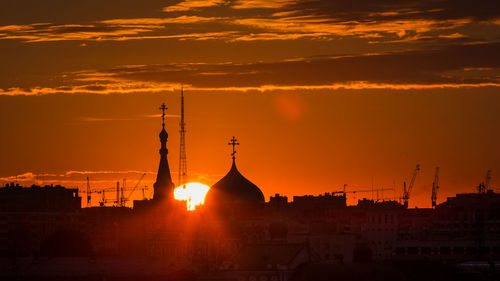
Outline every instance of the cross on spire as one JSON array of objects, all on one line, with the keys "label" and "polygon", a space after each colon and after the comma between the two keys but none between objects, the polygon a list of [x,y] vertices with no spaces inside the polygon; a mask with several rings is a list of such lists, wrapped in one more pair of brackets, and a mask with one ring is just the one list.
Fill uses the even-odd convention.
[{"label": "cross on spire", "polygon": [[231,155],[232,155],[233,161],[235,158],[236,151],[235,146],[240,144],[238,143],[236,138],[233,136],[229,143],[228,144],[228,145],[232,145],[232,149],[233,151]]},{"label": "cross on spire", "polygon": [[167,110],[168,109],[165,104],[164,102],[159,109],[162,110],[162,126],[165,127],[165,115],[166,117],[165,110]]}]

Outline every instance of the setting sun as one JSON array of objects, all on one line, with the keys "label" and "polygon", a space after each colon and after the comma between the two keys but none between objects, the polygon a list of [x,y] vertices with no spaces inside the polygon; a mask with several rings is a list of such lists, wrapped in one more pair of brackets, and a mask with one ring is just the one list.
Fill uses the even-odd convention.
[{"label": "setting sun", "polygon": [[177,187],[174,191],[174,196],[176,200],[182,200],[186,201],[187,209],[191,211],[195,210],[196,206],[204,203],[205,196],[208,191],[211,188],[201,183],[192,182],[194,183],[188,183],[184,185]]}]

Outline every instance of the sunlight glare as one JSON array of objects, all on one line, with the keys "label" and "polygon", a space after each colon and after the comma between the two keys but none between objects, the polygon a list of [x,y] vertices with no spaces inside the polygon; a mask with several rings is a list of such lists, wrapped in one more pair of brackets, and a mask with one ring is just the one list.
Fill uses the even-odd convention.
[{"label": "sunlight glare", "polygon": [[186,201],[187,210],[191,211],[195,210],[196,206],[200,205],[204,203],[205,196],[210,188],[205,185],[200,183],[192,182],[193,183],[188,183],[183,186],[177,187],[174,191],[174,196],[176,200],[182,200]]}]

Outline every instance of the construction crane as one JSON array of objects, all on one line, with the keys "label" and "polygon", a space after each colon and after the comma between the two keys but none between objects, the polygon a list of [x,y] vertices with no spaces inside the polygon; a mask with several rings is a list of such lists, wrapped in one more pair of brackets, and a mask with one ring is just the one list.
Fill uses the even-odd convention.
[{"label": "construction crane", "polygon": [[478,193],[486,193],[489,188],[489,184],[491,179],[491,170],[488,170],[484,181],[479,184],[477,190],[478,188]]},{"label": "construction crane", "polygon": [[383,187],[379,189],[360,190],[354,190],[346,191],[347,184],[344,184],[343,186],[343,190],[341,191],[335,191],[331,192],[332,195],[341,194],[345,196],[348,193],[354,193],[352,194],[360,193],[377,192],[377,196],[378,194],[378,192],[381,191],[383,195],[384,190],[385,191],[394,190],[394,188],[385,188]]},{"label": "construction crane", "polygon": [[[102,207],[109,203],[113,203],[115,207],[116,206],[124,207],[129,200],[130,200],[130,196],[131,194],[127,197],[122,198],[118,197],[114,198],[106,198],[105,194],[108,193],[112,192],[113,193],[120,194],[122,190],[125,191],[129,190],[133,190],[133,188],[120,188],[118,193],[116,188],[107,188],[105,189],[94,192],[98,193],[103,195],[99,204]],[[138,189],[142,190],[143,194],[143,199],[145,199],[145,191],[151,189],[147,186],[139,187],[137,185],[136,190]]]},{"label": "construction crane", "polygon": [[[132,189],[128,196],[127,197],[123,197],[123,192],[122,194],[122,206],[124,206],[126,202],[128,202],[132,196],[133,194],[136,190],[143,179],[146,175],[146,173],[143,173],[139,179],[136,184]],[[143,198],[144,196],[144,189],[146,188],[142,188],[143,192]],[[123,191],[123,189],[121,190]]]},{"label": "construction crane", "polygon": [[437,192],[439,188],[439,167],[436,167],[435,177],[433,182],[432,185],[432,191],[431,200],[432,208],[435,208],[436,206],[437,196]]},{"label": "construction crane", "polygon": [[86,190],[84,191],[82,191],[82,193],[86,193],[87,201],[87,207],[91,207],[92,192],[93,193],[101,193],[97,190],[92,190],[90,184],[90,180],[88,176],[86,178]]},{"label": "construction crane", "polygon": [[[99,203],[100,206],[102,207],[106,206],[107,203],[112,203],[116,206],[118,206],[119,200],[119,185],[117,190],[117,188],[108,188],[97,191],[97,193],[102,194],[102,197],[100,202]],[[106,198],[105,194],[111,192],[116,193],[116,198]]]},{"label": "construction crane", "polygon": [[116,206],[119,206],[120,204],[120,183],[118,180],[116,183],[116,198],[115,202],[114,202]]},{"label": "construction crane", "polygon": [[[123,179],[123,184],[120,188],[119,182],[116,182],[116,186],[111,188],[97,189],[91,189],[89,176],[87,179],[87,185],[86,190],[81,192],[87,194],[87,207],[91,207],[91,194],[94,193],[101,194],[101,199],[99,203],[99,206],[103,207],[112,202],[114,206],[124,207],[126,203],[135,191],[139,189],[142,190],[142,196],[145,200],[145,191],[151,189],[147,186],[139,186],[146,174],[146,173],[141,175],[138,181],[133,188],[126,188],[126,179]],[[106,198],[106,193],[111,193],[109,192],[115,193],[115,198]],[[131,190],[129,195],[125,197],[123,192]]]},{"label": "construction crane", "polygon": [[90,207],[91,203],[91,198],[90,185],[89,178],[88,176],[86,177],[87,183],[87,191],[86,189],[87,197],[87,207]]},{"label": "construction crane", "polygon": [[403,194],[403,198],[404,206],[407,207],[408,207],[408,202],[410,197],[411,191],[415,182],[415,180],[420,170],[420,166],[421,165],[417,164],[412,176],[412,178],[408,187],[406,185],[406,180],[404,183]]},{"label": "construction crane", "polygon": [[[119,182],[116,182],[116,187],[112,188],[108,188],[97,190],[93,190],[87,191],[88,194],[95,193],[100,194],[102,195],[101,200],[99,203],[99,206],[103,207],[108,203],[112,202],[115,206],[120,206],[120,191],[123,192],[124,188],[120,189]],[[105,194],[110,192],[114,192],[117,196],[113,199],[110,199],[106,198]]]},{"label": "construction crane", "polygon": [[120,195],[119,206],[123,206],[122,207],[125,205],[124,198],[125,198],[124,195],[124,191],[126,188],[126,177],[125,179],[124,177],[123,182],[120,192]]}]

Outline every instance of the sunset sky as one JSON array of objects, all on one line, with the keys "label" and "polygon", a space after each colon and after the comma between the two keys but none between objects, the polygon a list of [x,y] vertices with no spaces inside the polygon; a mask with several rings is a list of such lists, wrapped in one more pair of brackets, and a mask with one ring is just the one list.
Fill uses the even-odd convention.
[{"label": "sunset sky", "polygon": [[[231,163],[229,140],[234,134],[239,141],[237,164],[241,173],[261,188],[267,199],[276,193],[288,195],[318,194],[342,189],[344,183],[350,191],[384,187],[396,189],[384,192],[385,199],[400,197],[404,180],[409,181],[416,164],[422,165],[410,201],[410,206],[429,207],[435,167],[441,167],[438,203],[459,192],[473,192],[488,170],[492,170],[491,186],[500,188],[500,13],[498,1],[430,0],[417,1],[287,0],[188,0],[184,1],[78,0],[1,0],[0,5],[0,109],[1,148],[0,183],[17,180],[23,185],[57,183],[83,189],[86,176],[90,177],[93,188],[111,187],[115,181],[127,178],[127,186],[133,186],[143,172],[148,173],[142,185],[152,186],[159,161],[160,103],[165,102],[169,108],[167,122],[169,157],[173,178],[177,181],[179,141],[180,87],[183,82],[186,96],[187,162],[190,180],[212,185],[229,170]],[[372,193],[348,194],[351,203]]]}]

